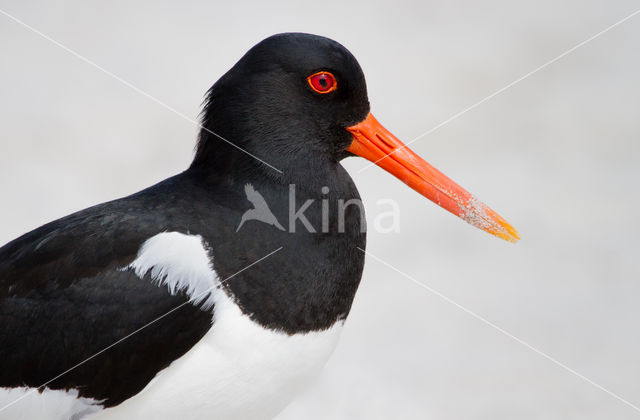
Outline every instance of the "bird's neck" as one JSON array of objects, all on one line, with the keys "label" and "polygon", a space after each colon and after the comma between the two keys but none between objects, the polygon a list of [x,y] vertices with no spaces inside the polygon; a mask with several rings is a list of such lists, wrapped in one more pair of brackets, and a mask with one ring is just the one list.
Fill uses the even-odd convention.
[{"label": "bird's neck", "polygon": [[[188,171],[216,195],[215,202],[229,207],[217,214],[211,222],[224,230],[218,239],[212,238],[209,242],[217,261],[213,262],[222,278],[232,277],[224,284],[246,314],[265,327],[292,333],[327,329],[348,314],[359,283],[364,262],[365,234],[364,211],[357,191],[350,177],[339,163],[316,170],[295,170],[291,174],[307,174],[299,177],[269,176],[260,171],[234,171],[232,166],[227,174],[219,172],[208,172],[208,178],[201,178],[202,173],[193,168]],[[261,202],[250,195],[256,192],[269,209],[268,217],[255,217]],[[275,251],[273,255],[240,274],[232,276],[254,260]],[[230,258],[238,255],[250,255],[253,260]],[[243,217],[248,210],[254,212],[240,225]],[[264,309],[277,305],[278,311]],[[274,224],[271,213],[280,226]]]}]

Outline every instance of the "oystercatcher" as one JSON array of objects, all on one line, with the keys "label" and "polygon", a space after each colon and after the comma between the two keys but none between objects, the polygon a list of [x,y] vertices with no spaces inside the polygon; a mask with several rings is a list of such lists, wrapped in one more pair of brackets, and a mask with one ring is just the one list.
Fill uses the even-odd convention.
[{"label": "oystercatcher", "polygon": [[321,368],[333,350],[356,293],[364,263],[365,231],[358,191],[339,161],[355,154],[374,162],[426,197],[475,226],[509,241],[518,240],[518,233],[498,215],[408,149],[370,114],[364,75],[353,54],[333,40],[309,34],[289,33],[271,36],[253,47],[207,93],[195,159],[187,170],[135,194],[88,208],[37,228],[0,248],[0,418],[49,419],[254,419],[274,417]]}]

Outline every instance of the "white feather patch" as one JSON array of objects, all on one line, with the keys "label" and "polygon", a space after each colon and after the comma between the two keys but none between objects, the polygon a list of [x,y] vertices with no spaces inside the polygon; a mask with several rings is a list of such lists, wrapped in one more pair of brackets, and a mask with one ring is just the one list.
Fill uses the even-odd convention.
[{"label": "white feather patch", "polygon": [[0,413],[0,419],[5,420],[77,420],[86,418],[88,415],[103,410],[100,402],[92,399],[79,397],[77,389],[67,391],[46,389],[42,392],[38,392],[36,388],[19,387],[21,388],[0,388],[0,408],[5,407]]},{"label": "white feather patch", "polygon": [[149,272],[153,283],[159,285],[166,285],[170,293],[175,295],[183,291],[189,298],[190,302],[197,305],[201,303],[204,310],[212,309],[214,302],[212,292],[218,282],[217,275],[213,269],[209,254],[204,244],[202,237],[198,235],[188,235],[177,232],[163,232],[152,237],[144,242],[138,253],[137,258],[126,268],[133,269],[141,279]]}]

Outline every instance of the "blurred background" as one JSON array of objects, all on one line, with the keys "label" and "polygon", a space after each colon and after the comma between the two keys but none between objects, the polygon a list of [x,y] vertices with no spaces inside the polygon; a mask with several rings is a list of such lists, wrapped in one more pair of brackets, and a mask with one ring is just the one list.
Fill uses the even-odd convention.
[{"label": "blurred background", "polygon": [[[524,238],[514,246],[462,223],[376,167],[359,172],[368,162],[352,159],[344,161],[363,195],[371,227],[381,199],[394,198],[401,208],[400,233],[369,233],[368,251],[633,404],[640,405],[640,304],[639,223],[640,182],[640,18],[639,14],[411,145],[415,151],[510,220]],[[353,51],[366,75],[373,114],[403,141],[410,140],[639,9],[638,1],[399,1],[243,2],[87,1],[25,2],[0,0],[0,8],[192,118],[197,118],[204,92],[253,45],[274,32],[303,31],[332,37]],[[640,418],[636,410],[369,257],[360,289],[340,342],[320,379],[277,419],[625,419]],[[197,127],[0,14],[0,244],[44,223],[90,205],[133,193],[189,166]]]}]

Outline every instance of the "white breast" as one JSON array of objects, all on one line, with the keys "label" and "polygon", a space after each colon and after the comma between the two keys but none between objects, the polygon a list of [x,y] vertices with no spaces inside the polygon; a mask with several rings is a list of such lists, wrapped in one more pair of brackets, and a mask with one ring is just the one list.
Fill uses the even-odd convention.
[{"label": "white breast", "polygon": [[5,420],[75,420],[84,418],[89,414],[101,410],[100,402],[87,398],[79,398],[76,390],[69,391],[44,389],[41,393],[35,388],[21,387],[19,388],[0,388],[0,419]]},{"label": "white breast", "polygon": [[[210,331],[187,353],[158,374],[140,393],[118,406],[100,412],[90,419],[218,419],[268,419],[276,415],[320,371],[336,345],[343,321],[336,322],[329,330],[291,335],[263,328],[245,315],[219,285],[220,281],[212,266],[206,247],[199,236],[169,232],[157,235],[146,242],[131,267],[141,276],[150,269],[155,281],[166,284],[172,292],[184,289],[194,301],[213,303],[214,323]],[[171,255],[180,255],[183,251],[189,253],[189,258],[172,258],[162,249],[171,249]],[[208,284],[214,286],[210,294],[206,290]],[[190,267],[184,267],[180,261],[187,261]]]},{"label": "white breast", "polygon": [[341,320],[327,330],[302,334],[290,335],[263,328],[244,314],[220,286],[220,280],[215,271],[206,246],[201,237],[173,232],[165,232],[152,237],[143,244],[135,261],[122,270],[132,269],[141,279],[149,272],[152,280],[172,293],[185,292],[193,304],[202,303],[204,308],[213,310],[214,325],[193,348],[162,371],[139,393],[118,406],[103,411],[99,401],[78,397],[77,391],[45,390],[41,394],[32,388],[0,389],[0,407],[14,403],[0,412],[0,419],[48,420],[113,419],[189,420],[194,419],[268,419],[276,415],[321,369],[336,345],[342,325]]}]

